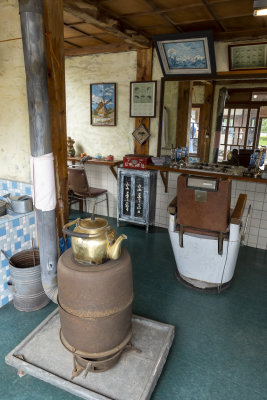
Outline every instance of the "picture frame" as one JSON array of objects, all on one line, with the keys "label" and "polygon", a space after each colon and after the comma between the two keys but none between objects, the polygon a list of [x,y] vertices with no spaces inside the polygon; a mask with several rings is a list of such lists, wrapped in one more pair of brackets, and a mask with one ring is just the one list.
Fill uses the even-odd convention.
[{"label": "picture frame", "polygon": [[267,69],[267,43],[261,42],[263,43],[259,43],[232,45],[228,45],[229,71],[237,70],[250,70]]},{"label": "picture frame", "polygon": [[134,130],[134,132],[132,134],[133,136],[137,141],[140,145],[144,144],[149,137],[150,137],[150,133],[149,132],[142,123]]},{"label": "picture frame", "polygon": [[156,116],[156,103],[157,81],[135,81],[130,83],[130,117],[148,117],[152,118]]},{"label": "picture frame", "polygon": [[211,76],[216,74],[216,65],[214,48],[213,35],[212,31],[198,31],[194,32],[182,33],[177,34],[159,35],[153,36],[153,38],[164,77],[177,77],[200,76]]},{"label": "picture frame", "polygon": [[116,126],[116,83],[91,83],[90,86],[90,107],[91,125],[96,126]]}]

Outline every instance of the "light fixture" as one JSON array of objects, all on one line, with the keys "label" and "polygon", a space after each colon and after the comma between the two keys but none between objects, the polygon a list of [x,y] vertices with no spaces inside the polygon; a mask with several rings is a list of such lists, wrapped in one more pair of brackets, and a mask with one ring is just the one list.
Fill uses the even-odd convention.
[{"label": "light fixture", "polygon": [[262,16],[267,15],[267,0],[254,0],[253,7],[253,15],[256,16]]}]

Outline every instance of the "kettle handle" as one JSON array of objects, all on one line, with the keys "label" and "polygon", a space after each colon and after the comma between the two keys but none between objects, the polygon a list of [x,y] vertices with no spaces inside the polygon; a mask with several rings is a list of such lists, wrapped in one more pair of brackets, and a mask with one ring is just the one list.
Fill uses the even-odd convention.
[{"label": "kettle handle", "polygon": [[79,221],[79,218],[75,220],[68,223],[63,226],[62,232],[67,235],[82,238],[89,238],[90,236],[89,234],[83,233],[75,232],[69,229],[68,228],[73,225]]}]

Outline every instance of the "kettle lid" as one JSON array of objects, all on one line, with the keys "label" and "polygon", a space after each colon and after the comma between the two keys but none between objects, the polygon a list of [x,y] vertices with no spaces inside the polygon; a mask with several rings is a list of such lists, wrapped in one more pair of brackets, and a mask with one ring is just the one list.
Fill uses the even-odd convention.
[{"label": "kettle lid", "polygon": [[107,227],[108,226],[108,222],[106,219],[102,218],[93,218],[95,219],[89,218],[84,218],[86,219],[81,219],[77,222],[77,226],[81,227],[81,228],[90,230],[97,229],[102,229]]}]

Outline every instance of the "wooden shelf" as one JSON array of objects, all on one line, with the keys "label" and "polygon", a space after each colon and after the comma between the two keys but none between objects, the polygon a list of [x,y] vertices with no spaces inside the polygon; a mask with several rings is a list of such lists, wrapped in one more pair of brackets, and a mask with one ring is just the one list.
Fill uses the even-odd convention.
[{"label": "wooden shelf", "polygon": [[[104,165],[109,166],[110,169],[114,177],[117,179],[117,173],[114,167],[119,166],[124,162],[121,160],[117,160],[111,161],[104,159],[91,159],[86,161],[86,164],[100,165]],[[67,161],[71,161],[73,163],[71,164],[79,163],[81,162],[81,158],[79,157],[67,157]]]},{"label": "wooden shelf", "polygon": [[168,189],[168,174],[169,172],[183,174],[181,173],[199,176],[213,177],[218,178],[224,178],[233,180],[244,181],[266,184],[267,180],[266,180],[259,178],[253,178],[235,175],[233,175],[225,173],[214,172],[210,171],[193,169],[185,168],[174,168],[163,166],[149,165],[145,168],[147,169],[154,170],[158,170],[160,173],[165,189],[165,193],[167,193]]}]

